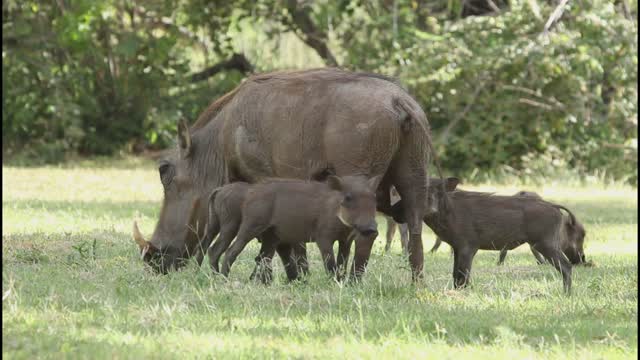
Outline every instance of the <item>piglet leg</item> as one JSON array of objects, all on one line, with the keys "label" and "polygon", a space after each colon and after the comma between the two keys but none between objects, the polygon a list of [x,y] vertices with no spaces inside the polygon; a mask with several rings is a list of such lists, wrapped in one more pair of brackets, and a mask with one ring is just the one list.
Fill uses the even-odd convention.
[{"label": "piglet leg", "polygon": [[355,252],[354,259],[352,264],[350,277],[354,280],[359,280],[365,272],[366,268],[371,252],[373,244],[375,237],[366,237],[359,234],[356,239]]},{"label": "piglet leg", "polygon": [[459,288],[466,287],[469,283],[471,268],[473,259],[478,249],[464,248],[454,249],[454,266],[453,273],[454,287]]},{"label": "piglet leg", "polygon": [[297,280],[299,276],[298,270],[298,266],[296,261],[296,257],[294,254],[294,250],[292,246],[288,244],[281,244],[275,249],[280,257],[282,262],[289,281]]},{"label": "piglet leg", "polygon": [[567,294],[571,294],[572,278],[571,280],[572,270],[572,266],[566,257],[558,247],[550,245],[543,244],[536,245],[536,250],[540,252],[549,262],[553,264],[557,271],[560,272],[563,278],[563,286],[564,290]]}]

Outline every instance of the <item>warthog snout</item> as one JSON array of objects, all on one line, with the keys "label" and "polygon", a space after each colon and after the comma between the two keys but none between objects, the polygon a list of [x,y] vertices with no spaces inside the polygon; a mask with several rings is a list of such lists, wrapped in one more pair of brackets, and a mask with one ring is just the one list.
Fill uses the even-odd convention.
[{"label": "warthog snout", "polygon": [[356,230],[365,236],[377,236],[378,233],[377,228],[377,221],[373,221],[368,224],[363,226],[355,226]]}]

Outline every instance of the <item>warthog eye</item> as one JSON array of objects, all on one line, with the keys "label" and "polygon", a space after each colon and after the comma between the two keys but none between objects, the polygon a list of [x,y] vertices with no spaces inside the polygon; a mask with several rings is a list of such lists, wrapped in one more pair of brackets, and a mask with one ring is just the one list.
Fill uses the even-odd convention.
[{"label": "warthog eye", "polygon": [[159,166],[159,170],[161,181],[165,187],[169,185],[171,182],[173,178],[173,168],[171,164],[167,163],[163,163]]},{"label": "warthog eye", "polygon": [[166,175],[168,170],[169,170],[170,166],[169,164],[165,163],[163,164],[161,164],[159,168],[159,172],[161,176]]}]

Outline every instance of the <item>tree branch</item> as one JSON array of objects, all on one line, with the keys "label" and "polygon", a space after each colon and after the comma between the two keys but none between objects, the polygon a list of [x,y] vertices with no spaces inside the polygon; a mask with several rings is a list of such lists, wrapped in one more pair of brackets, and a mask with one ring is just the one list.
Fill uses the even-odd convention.
[{"label": "tree branch", "polygon": [[627,0],[616,0],[618,1],[614,1],[614,5],[621,5],[622,10],[623,14],[627,20],[633,20],[633,16],[631,15],[631,11]]},{"label": "tree branch", "polygon": [[295,32],[302,41],[315,50],[328,66],[339,66],[334,56],[326,44],[327,35],[317,28],[316,27],[309,15],[308,10],[303,7],[298,7],[298,3],[297,0],[287,0],[287,9],[292,18],[294,25],[302,34]]},{"label": "tree branch", "polygon": [[527,0],[527,2],[533,14],[537,20],[542,20],[542,15],[541,17],[540,9],[538,5],[536,0]]},{"label": "tree branch", "polygon": [[496,13],[500,13],[501,12],[499,7],[491,0],[487,0],[487,3],[492,10],[492,11]]},{"label": "tree branch", "polygon": [[234,53],[229,59],[217,63],[201,71],[190,76],[190,81],[194,83],[202,81],[207,79],[222,71],[231,70],[237,70],[244,74],[253,72],[253,67],[246,57],[242,54]]},{"label": "tree branch", "polygon": [[606,143],[602,143],[603,147],[612,148],[618,149],[635,151],[637,149],[631,146],[627,146],[622,144]]},{"label": "tree branch", "polygon": [[532,106],[542,108],[550,111],[555,109],[551,106],[540,102],[525,98],[520,98],[519,101],[521,103],[527,104]]},{"label": "tree branch", "polygon": [[561,0],[557,7],[554,10],[551,14],[544,27],[543,34],[543,35],[547,35],[552,28],[558,21],[561,17],[564,11],[569,0]]},{"label": "tree branch", "polygon": [[536,91],[525,87],[508,85],[503,85],[502,88],[506,90],[512,90],[522,92],[545,100],[551,103],[556,107],[563,110],[567,107],[563,103],[559,101],[552,96],[550,97],[546,97]]}]

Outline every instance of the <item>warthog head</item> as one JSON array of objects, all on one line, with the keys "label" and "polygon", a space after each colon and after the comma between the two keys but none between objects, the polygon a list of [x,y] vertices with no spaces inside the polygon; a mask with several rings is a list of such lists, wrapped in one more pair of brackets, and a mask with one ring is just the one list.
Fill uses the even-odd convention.
[{"label": "warthog head", "polygon": [[200,238],[204,236],[207,216],[206,199],[207,191],[216,186],[208,184],[213,176],[207,176],[209,171],[202,161],[206,154],[198,153],[197,148],[192,142],[186,123],[181,121],[178,127],[178,149],[165,158],[158,162],[158,169],[164,192],[164,197],[159,220],[150,241],[145,240],[134,221],[133,234],[134,240],[139,246],[141,258],[157,272],[165,274],[171,269],[176,269],[185,265],[187,259],[196,253]]},{"label": "warthog head", "polygon": [[[573,214],[569,214],[568,216],[563,216],[563,235],[566,238],[562,242],[562,251],[573,265],[585,264],[587,263],[584,251],[584,239],[586,235],[586,232],[582,224],[576,220]],[[528,191],[520,191],[514,195],[538,199],[543,199],[537,193]]]},{"label": "warthog head", "polygon": [[444,179],[432,178],[429,180],[428,193],[428,201],[425,205],[426,210],[425,217],[430,217],[442,212],[447,211],[447,203],[446,192],[451,192],[455,190],[460,181],[457,177],[449,177]]},{"label": "warthog head", "polygon": [[586,231],[581,223],[580,223],[572,216],[563,218],[566,238],[566,243],[563,244],[562,250],[572,264],[577,265],[587,263],[584,248],[584,239],[586,235]]},{"label": "warthog head", "polygon": [[372,178],[367,181],[363,181],[361,177],[351,176],[338,177],[336,176],[328,176],[327,183],[331,189],[341,192],[341,200],[337,215],[341,222],[348,226],[352,227],[361,234],[365,236],[373,236],[377,235],[377,224],[375,220],[376,212],[376,199],[375,195],[378,184],[381,178],[380,175]]}]

